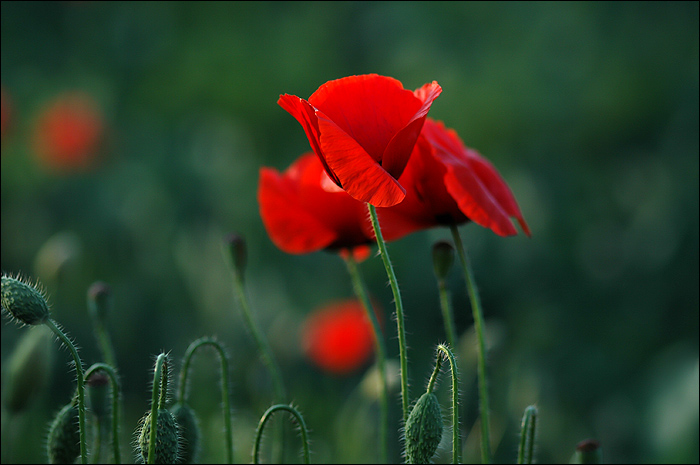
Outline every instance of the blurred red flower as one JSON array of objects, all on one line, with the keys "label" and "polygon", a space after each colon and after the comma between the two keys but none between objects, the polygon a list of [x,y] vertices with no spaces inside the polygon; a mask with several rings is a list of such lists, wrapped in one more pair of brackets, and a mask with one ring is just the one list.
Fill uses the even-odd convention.
[{"label": "blurred red flower", "polygon": [[415,231],[441,225],[459,224],[470,220],[493,231],[500,236],[508,236],[518,234],[511,218],[515,218],[529,237],[530,231],[511,191],[494,166],[477,152],[465,146],[454,130],[445,128],[443,123],[427,118],[422,132],[400,181],[407,191],[405,200],[396,206],[376,209],[385,240],[394,240]]},{"label": "blurred red flower", "polygon": [[356,298],[332,303],[312,313],[305,321],[302,332],[302,343],[305,354],[316,365],[323,370],[338,375],[344,375],[349,374],[363,366],[374,352],[374,340],[372,326],[361,303]]},{"label": "blurred red flower", "polygon": [[34,133],[34,145],[37,155],[48,167],[64,171],[77,170],[90,167],[94,163],[103,134],[103,120],[96,103],[92,97],[81,92],[64,93],[48,105],[39,117]]},{"label": "blurred red flower", "polygon": [[282,250],[288,253],[299,254],[308,253],[324,249],[334,250],[344,253],[351,251],[357,260],[361,260],[369,256],[369,244],[373,242],[373,236],[366,235],[363,223],[370,225],[365,204],[354,199],[332,182],[324,170],[320,161],[312,152],[303,155],[281,174],[276,169],[264,167],[260,169],[258,192],[258,200],[263,223],[273,243]]},{"label": "blurred red flower", "polygon": [[402,83],[393,78],[372,74],[341,78],[325,83],[306,100],[292,95],[285,94],[280,96],[278,104],[298,120],[304,129],[313,150],[320,159],[330,179],[355,199],[380,207],[392,206],[402,201],[405,196],[405,190],[397,180],[405,168],[431,105],[441,92],[441,87],[434,81],[412,92],[403,88]]}]

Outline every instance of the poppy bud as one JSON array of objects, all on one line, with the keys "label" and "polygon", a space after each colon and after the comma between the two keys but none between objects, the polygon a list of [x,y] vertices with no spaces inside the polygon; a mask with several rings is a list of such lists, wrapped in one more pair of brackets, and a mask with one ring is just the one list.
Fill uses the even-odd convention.
[{"label": "poppy bud", "polygon": [[429,463],[435,452],[442,438],[443,426],[443,422],[440,405],[436,396],[431,392],[426,392],[419,398],[408,417],[405,427],[405,439],[406,451],[405,451],[407,463]]},{"label": "poppy bud", "polygon": [[200,432],[198,421],[192,408],[186,404],[182,403],[177,403],[170,409],[179,427],[180,439],[180,462],[185,464],[194,463],[198,453]]},{"label": "poppy bud", "polygon": [[3,403],[10,413],[18,413],[26,408],[34,396],[40,392],[46,384],[49,375],[52,356],[50,331],[45,327],[39,327],[24,333],[8,361],[7,376],[7,381],[3,395]]},{"label": "poppy bud", "polygon": [[79,413],[77,405],[72,402],[65,406],[59,411],[51,425],[47,442],[49,463],[54,464],[64,463],[67,464],[74,463],[80,453]]},{"label": "poppy bud", "polygon": [[89,410],[98,418],[105,418],[109,411],[111,399],[109,394],[111,390],[109,386],[110,382],[110,379],[108,375],[101,371],[94,371],[87,380],[87,387],[86,391],[87,397],[87,405]]},{"label": "poppy bud", "polygon": [[454,247],[448,241],[443,240],[436,242],[433,246],[432,253],[434,269],[435,274],[438,280],[444,280],[447,276],[448,273],[454,262]]},{"label": "poppy bud", "polygon": [[247,261],[247,251],[244,237],[235,233],[231,233],[226,237],[226,241],[229,247],[229,251],[234,271],[240,278],[242,281]]},{"label": "poppy bud", "polygon": [[[162,464],[172,464],[177,462],[179,457],[178,452],[179,436],[177,423],[172,413],[166,409],[158,409],[155,456],[155,463]],[[138,436],[138,450],[144,463],[148,463],[151,423],[151,414],[150,410],[141,420],[140,432]]]},{"label": "poppy bud", "polygon": [[18,279],[7,276],[2,276],[1,285],[1,297],[2,309],[10,313],[13,318],[26,325],[38,325],[43,323],[49,319],[49,307],[45,295],[35,287]]},{"label": "poppy bud", "polygon": [[110,285],[99,281],[92,284],[88,290],[88,307],[91,317],[97,321],[104,324],[108,313],[112,305],[112,295]]},{"label": "poppy bud", "polygon": [[571,463],[582,464],[597,464],[602,462],[602,452],[599,441],[592,439],[587,439],[580,442],[576,447],[575,453]]}]

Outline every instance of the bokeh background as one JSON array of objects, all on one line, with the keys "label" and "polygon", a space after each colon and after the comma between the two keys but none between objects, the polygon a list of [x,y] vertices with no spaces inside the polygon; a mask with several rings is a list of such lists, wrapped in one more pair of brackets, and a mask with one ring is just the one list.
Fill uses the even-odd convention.
[{"label": "bokeh background", "polygon": [[[114,303],[110,326],[123,385],[122,450],[127,463],[135,460],[130,444],[136,423],[149,406],[153,362],[160,351],[170,351],[177,369],[188,343],[201,336],[216,336],[230,351],[236,462],[249,462],[256,423],[272,401],[273,389],[234,299],[222,238],[233,231],[244,235],[248,246],[247,289],[257,322],[270,340],[292,399],[311,430],[312,463],[377,461],[377,404],[371,388],[371,363],[345,377],[322,372],[304,357],[299,336],[306,316],[330,301],[352,297],[352,287],[342,259],[325,252],[296,256],[281,253],[269,240],[259,216],[256,195],[259,167],[285,168],[310,147],[300,125],[275,103],[282,92],[307,98],[321,83],[352,74],[377,73],[397,78],[410,90],[436,79],[444,91],[429,111],[495,164],[512,189],[534,234],[502,238],[474,224],[460,227],[479,284],[487,322],[493,435],[496,461],[515,462],[519,422],[526,405],[537,404],[540,414],[536,458],[540,463],[568,462],[578,441],[593,437],[601,442],[605,462],[698,462],[698,159],[698,2],[526,3],[399,2],[253,3],[2,2],[2,179],[1,264],[3,272],[18,273],[41,281],[51,297],[53,316],[79,344],[85,365],[101,360],[86,307],[86,290],[98,279],[111,285]],[[445,341],[430,254],[433,242],[451,237],[446,229],[419,232],[388,245],[406,305],[412,399],[418,398],[432,370],[435,344]],[[41,370],[47,387],[20,413],[11,417],[3,408],[2,462],[46,462],[44,446],[48,422],[74,391],[68,352],[54,344],[52,368]],[[473,329],[462,273],[456,266],[448,278],[461,340],[457,352],[462,368],[462,431],[465,461],[479,461]],[[200,354],[193,372],[191,400],[203,427],[202,463],[224,461],[217,360]],[[392,300],[381,259],[374,256],[360,266],[373,297],[382,308],[390,358],[398,358]],[[2,327],[3,388],[8,358],[26,331],[6,320]],[[78,100],[88,122],[63,124],[56,104]],[[299,462],[297,437],[289,433],[286,462]],[[392,392],[391,425],[398,429],[400,414],[398,392]],[[449,434],[434,460],[448,463],[451,452]],[[447,415],[450,395],[444,375],[438,393]],[[392,430],[391,461],[401,460],[398,433]],[[263,459],[270,461],[271,434],[263,441]],[[63,151],[49,147],[53,130]]]}]

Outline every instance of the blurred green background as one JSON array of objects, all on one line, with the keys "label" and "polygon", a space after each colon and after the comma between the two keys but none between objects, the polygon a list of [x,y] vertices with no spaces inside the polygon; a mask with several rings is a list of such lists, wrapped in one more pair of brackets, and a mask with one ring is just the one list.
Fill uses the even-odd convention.
[{"label": "blurred green background", "polygon": [[[86,366],[101,360],[86,308],[87,287],[99,279],[111,285],[115,302],[110,324],[123,385],[122,451],[127,463],[134,460],[130,445],[137,420],[149,407],[151,373],[156,354],[168,350],[178,364],[188,344],[200,336],[216,336],[231,352],[235,461],[249,463],[256,423],[272,401],[273,389],[238,310],[222,245],[226,233],[244,234],[248,245],[247,290],[258,322],[270,340],[292,399],[311,429],[312,463],[377,461],[376,402],[365,387],[369,368],[345,377],[330,377],[309,364],[300,348],[299,333],[306,314],[330,301],[353,296],[343,261],[329,253],[289,256],[271,244],[260,219],[256,198],[258,171],[264,165],[283,170],[310,147],[301,126],[275,103],[282,92],[306,98],[324,82],[352,74],[377,73],[397,78],[410,90],[436,79],[444,91],[429,111],[495,164],[515,194],[533,235],[502,238],[474,224],[460,227],[480,288],[490,339],[489,365],[495,461],[515,462],[520,418],[526,405],[537,404],[540,414],[536,459],[542,463],[568,461],[579,440],[597,438],[608,462],[698,462],[698,174],[698,2],[543,3],[429,2],[232,3],[2,2],[2,88],[11,112],[2,142],[2,271],[40,279],[51,297],[53,316],[77,342]],[[431,243],[451,235],[437,228],[388,244],[406,306],[412,400],[419,396],[432,370],[434,345],[445,340],[430,257]],[[32,140],[40,113],[56,97],[77,90],[92,96],[101,112],[105,132],[93,169],[56,172],[35,155]],[[74,391],[68,353],[56,344],[46,392],[11,420],[3,409],[2,462],[46,462],[44,447],[48,422]],[[462,363],[462,431],[465,461],[479,461],[472,321],[461,271],[455,266],[449,280],[461,343],[457,354]],[[202,463],[224,461],[217,363],[213,356],[199,355],[193,374],[191,399],[203,427]],[[389,356],[398,358],[392,299],[381,260],[373,256],[360,266],[372,294],[383,308]],[[8,358],[27,328],[2,324],[3,386]],[[287,462],[299,462],[297,437],[288,433]],[[449,434],[434,459],[438,463],[452,459]],[[398,392],[393,392],[391,425],[398,429],[400,414]],[[439,394],[446,415],[450,401],[444,374]],[[392,430],[391,461],[400,460],[397,432]],[[269,433],[262,445],[268,462],[272,445]]]}]

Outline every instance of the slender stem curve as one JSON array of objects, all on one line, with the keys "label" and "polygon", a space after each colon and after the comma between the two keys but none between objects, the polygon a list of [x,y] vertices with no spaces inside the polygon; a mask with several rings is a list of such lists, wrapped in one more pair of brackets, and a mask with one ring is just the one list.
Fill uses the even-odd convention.
[{"label": "slender stem curve", "polygon": [[441,367],[443,357],[449,360],[452,378],[452,409],[453,451],[453,464],[459,464],[461,457],[461,444],[459,422],[459,392],[458,379],[459,377],[457,364],[449,347],[443,344],[439,344],[436,349],[436,363],[434,371],[429,381],[427,392],[432,392],[435,383]]},{"label": "slender stem curve", "polygon": [[109,377],[111,382],[112,396],[112,437],[114,460],[116,464],[120,464],[119,429],[119,420],[120,390],[118,378],[114,369],[110,365],[103,363],[95,363],[85,372],[85,379],[88,380],[94,371],[100,370],[104,371]]},{"label": "slender stem curve", "polygon": [[157,358],[155,366],[152,390],[152,395],[150,424],[150,432],[148,458],[148,463],[151,464],[155,463],[156,447],[157,419],[159,409],[165,407],[165,401],[167,394],[168,372],[168,355],[162,352]]},{"label": "slender stem curve", "polygon": [[51,329],[69,350],[73,357],[75,363],[77,378],[78,408],[79,420],[80,451],[82,464],[87,464],[86,434],[85,425],[85,409],[84,376],[82,364],[80,357],[75,346],[66,335],[53,320],[49,318],[43,323]]},{"label": "slender stem curve", "polygon": [[376,315],[370,302],[365,284],[361,276],[356,262],[350,253],[345,259],[348,270],[352,280],[353,288],[355,293],[362,303],[366,313],[371,322],[373,328],[375,349],[377,356],[377,367],[380,379],[380,407],[381,411],[380,424],[380,447],[382,462],[387,464],[388,456],[387,447],[388,425],[388,389],[385,366],[386,352],[382,332]]},{"label": "slender stem curve", "polygon": [[537,416],[537,409],[535,405],[530,405],[525,409],[521,425],[521,430],[517,464],[531,464],[533,461]]},{"label": "slender stem curve", "polygon": [[480,403],[481,422],[481,452],[482,462],[486,464],[491,462],[490,435],[490,425],[489,398],[486,369],[485,348],[485,333],[483,313],[477,287],[473,277],[473,272],[465,252],[464,247],[457,226],[453,223],[450,227],[459,258],[464,272],[473,315],[475,329],[477,340],[477,368]]},{"label": "slender stem curve", "polygon": [[231,413],[229,397],[229,378],[228,359],[224,350],[220,343],[214,339],[207,337],[202,337],[192,342],[187,349],[185,354],[182,368],[180,374],[177,400],[181,402],[186,402],[187,398],[186,385],[187,387],[187,378],[191,361],[196,350],[201,347],[209,345],[215,348],[219,356],[221,364],[221,381],[222,401],[224,409],[224,420],[226,440],[227,463],[233,464],[233,447],[232,436]]},{"label": "slender stem curve", "polygon": [[271,417],[274,412],[281,410],[285,410],[292,414],[298,423],[300,427],[302,438],[304,464],[309,464],[309,454],[308,433],[306,425],[302,416],[292,405],[278,404],[270,407],[262,416],[256,431],[253,453],[253,463],[258,464],[259,463],[259,456],[260,444],[262,437],[262,432],[265,424]]},{"label": "slender stem curve", "polygon": [[408,418],[409,404],[409,395],[407,365],[407,351],[405,334],[403,306],[401,296],[396,278],[381,231],[375,207],[368,203],[368,208],[376,239],[390,283],[394,299],[396,311],[397,328],[399,344],[401,387],[403,422],[405,424]]}]

